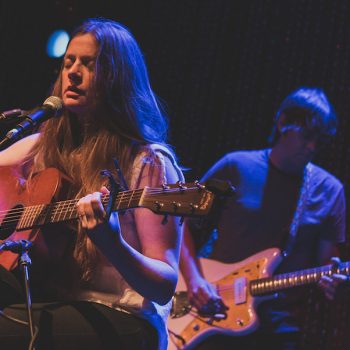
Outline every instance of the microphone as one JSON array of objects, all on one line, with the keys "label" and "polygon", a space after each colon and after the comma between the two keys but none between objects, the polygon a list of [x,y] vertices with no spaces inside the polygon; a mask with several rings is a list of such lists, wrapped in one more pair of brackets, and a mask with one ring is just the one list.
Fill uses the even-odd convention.
[{"label": "microphone", "polygon": [[11,252],[19,254],[23,252],[23,251],[27,251],[32,245],[32,242],[23,239],[17,241],[7,240],[0,244],[0,252],[3,251],[11,251]]},{"label": "microphone", "polygon": [[10,119],[15,118],[21,115],[24,112],[20,109],[13,109],[11,110],[5,111],[0,114],[0,122]]},{"label": "microphone", "polygon": [[21,122],[14,128],[9,131],[8,132],[5,137],[0,143],[0,150],[6,148],[23,137],[37,125],[47,120],[52,117],[61,115],[63,110],[63,103],[61,99],[55,96],[51,96],[44,101],[43,105],[32,112],[18,116],[20,117],[18,118],[25,119]]}]

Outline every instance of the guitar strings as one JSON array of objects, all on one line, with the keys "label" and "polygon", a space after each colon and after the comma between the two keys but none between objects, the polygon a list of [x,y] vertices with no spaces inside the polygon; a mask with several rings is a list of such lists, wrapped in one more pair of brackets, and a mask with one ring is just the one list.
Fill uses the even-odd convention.
[{"label": "guitar strings", "polygon": [[[44,205],[60,206],[60,208],[64,208],[70,206],[77,203],[79,199],[72,199],[70,200],[60,201],[53,203],[44,204],[40,204],[32,206],[14,208],[10,210],[0,211],[0,217],[4,213],[14,213],[23,211],[25,209],[36,208]],[[137,199],[140,199],[143,193],[143,189],[139,189],[132,191],[128,191],[122,192],[117,196],[116,201],[120,198],[120,203],[123,203]],[[149,194],[155,195],[156,194],[161,194],[165,195],[168,193],[175,193],[173,192],[181,193],[181,190],[177,189],[173,189],[164,191],[163,189],[157,190],[159,189],[147,189],[146,195]],[[102,197],[102,201],[110,199],[108,194]],[[130,193],[133,192],[132,196],[127,197],[126,193]],[[137,192],[141,192],[140,196],[133,195]],[[190,190],[198,190],[197,188],[187,189]],[[121,198],[126,197],[128,198]]]},{"label": "guitar strings", "polygon": [[[7,211],[0,211],[0,220],[5,219],[5,220],[0,227],[0,231],[12,227],[14,223],[18,222],[23,214],[30,216],[26,219],[30,219],[34,212],[38,218],[47,216],[47,212],[52,212],[54,217],[64,214],[64,215],[68,213],[67,208],[75,217],[71,217],[68,219],[74,219],[77,214],[75,208],[79,199],[72,199],[69,200],[52,203],[23,207],[14,208]],[[140,199],[143,195],[144,189],[135,189],[137,190],[125,191],[118,194],[116,200],[118,203],[118,207],[123,204],[132,202]],[[199,191],[201,190],[197,187],[181,189],[177,188],[170,189],[154,188],[156,189],[147,188],[146,195],[149,194],[154,195],[158,194],[166,196],[166,194],[181,193],[184,191]],[[106,204],[109,199],[109,194],[107,194],[102,197],[103,204]],[[168,204],[172,203],[173,201],[162,198],[162,202]]]},{"label": "guitar strings", "polygon": [[[121,198],[120,202],[126,202],[130,200],[137,199],[141,198],[141,197],[143,193],[144,189],[135,189],[137,190],[125,191],[124,191],[118,194],[116,199],[117,201],[120,196]],[[26,208],[31,208],[38,207],[42,205],[58,205],[62,204],[69,205],[77,203],[79,199],[70,199],[72,200],[57,201],[59,202],[44,204],[40,204],[32,206],[25,207],[12,208],[14,209],[0,211],[0,216],[4,213],[6,213],[20,211]],[[180,193],[185,190],[180,190],[177,188],[164,190],[164,189],[154,189],[148,188],[146,194],[151,194],[153,195],[158,194],[162,194],[164,195],[168,193],[173,193],[175,192]],[[192,188],[186,188],[186,192],[187,191],[191,190],[198,191],[198,187],[194,187]],[[109,199],[109,195],[107,194],[102,197],[102,200]],[[133,196],[137,192],[141,192],[141,196],[137,197]],[[132,197],[127,194],[131,194],[132,192]],[[128,198],[122,198],[122,197],[127,197],[128,195]]]},{"label": "guitar strings", "polygon": [[[63,209],[70,207],[73,205],[75,206],[79,200],[80,199],[70,199],[72,200],[59,201],[54,203],[40,204],[31,206],[14,208],[9,210],[1,211],[0,212],[0,217],[8,217],[11,215],[3,215],[4,213],[6,214],[10,213],[11,214],[16,214],[23,211],[27,210],[27,211],[44,206],[51,207],[59,207]],[[102,201],[108,200],[109,199],[109,195],[107,194],[102,197]],[[121,202],[125,202],[129,200],[130,199],[124,198],[126,199],[121,199]],[[124,196],[121,194],[117,196],[116,200],[120,197]],[[141,196],[137,197],[135,198],[141,198]],[[129,191],[127,192],[131,192],[133,191]],[[139,190],[134,190],[137,191]]]},{"label": "guitar strings", "polygon": [[[271,292],[277,290],[282,290],[291,286],[295,286],[314,283],[319,280],[322,275],[327,275],[329,276],[336,273],[333,269],[332,265],[326,265],[322,266],[298,271],[291,273],[280,274],[267,278],[263,278],[249,281],[247,286],[253,295],[257,291],[263,292]],[[234,292],[232,285],[216,285],[216,290],[221,294],[233,294]],[[338,266],[338,270],[347,273],[350,268],[350,262],[343,262]]]}]

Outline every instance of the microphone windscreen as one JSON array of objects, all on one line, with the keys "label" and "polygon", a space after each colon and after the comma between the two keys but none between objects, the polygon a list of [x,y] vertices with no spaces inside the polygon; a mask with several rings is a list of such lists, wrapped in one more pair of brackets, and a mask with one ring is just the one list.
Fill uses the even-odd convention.
[{"label": "microphone windscreen", "polygon": [[62,113],[63,107],[63,102],[59,97],[55,96],[50,96],[44,101],[43,105],[46,106],[50,106],[55,112],[55,116],[57,116]]}]

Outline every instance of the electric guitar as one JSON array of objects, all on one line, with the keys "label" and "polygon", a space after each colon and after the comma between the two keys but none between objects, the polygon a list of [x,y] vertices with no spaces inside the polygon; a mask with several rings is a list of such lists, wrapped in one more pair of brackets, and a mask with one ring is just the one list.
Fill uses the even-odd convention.
[{"label": "electric guitar", "polygon": [[247,334],[252,332],[258,328],[259,322],[256,311],[257,306],[263,301],[275,297],[274,292],[294,287],[315,283],[324,275],[330,276],[334,273],[350,274],[350,262],[344,262],[335,268],[331,265],[324,266],[271,276],[273,272],[283,259],[278,248],[271,248],[260,252],[238,263],[232,264],[225,264],[217,261],[201,258],[200,260],[206,280],[213,282],[224,303],[229,309],[223,314],[207,316],[202,316],[188,301],[185,283],[181,274],[173,300],[171,314],[168,320],[169,340],[168,350],[189,350],[209,336],[215,334],[222,334],[236,336]]},{"label": "electric guitar", "polygon": [[[0,167],[0,245],[5,239],[16,240],[24,239],[34,241],[38,235],[39,229],[50,224],[70,221],[78,218],[76,207],[78,199],[55,201],[62,193],[64,178],[56,168],[49,168],[37,174],[31,181],[23,182],[12,167]],[[157,214],[185,217],[189,216],[193,217],[207,215],[212,207],[215,195],[202,184],[195,182],[193,183],[179,183],[156,188],[147,187],[140,189],[118,192],[113,207],[113,211],[117,211],[140,207],[147,208]],[[14,269],[17,265],[18,255],[9,251],[0,251],[0,264],[8,270]],[[109,199],[109,195],[102,195],[102,203],[106,207]]]}]

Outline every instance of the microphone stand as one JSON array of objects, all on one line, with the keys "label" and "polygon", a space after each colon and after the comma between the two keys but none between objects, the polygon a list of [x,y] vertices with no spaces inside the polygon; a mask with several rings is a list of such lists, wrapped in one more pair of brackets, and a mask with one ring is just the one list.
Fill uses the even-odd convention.
[{"label": "microphone stand", "polygon": [[6,135],[8,131],[14,127],[20,122],[22,122],[24,118],[24,117],[20,115],[24,112],[23,111],[19,109],[15,109],[11,111],[6,111],[0,114],[0,136],[2,140]]},{"label": "microphone stand", "polygon": [[28,254],[28,251],[29,247],[25,246],[22,250],[20,254],[19,261],[23,274],[23,280],[25,289],[26,299],[26,305],[28,318],[28,322],[29,326],[31,339],[30,344],[33,344],[35,332],[35,330],[33,322],[33,318],[32,305],[30,288],[29,281],[29,277],[28,268],[31,264],[31,260]]},{"label": "microphone stand", "polygon": [[11,251],[12,253],[19,254],[18,262],[23,274],[23,281],[25,290],[26,300],[26,304],[28,323],[29,328],[30,332],[30,343],[29,350],[35,350],[33,345],[35,340],[35,329],[33,321],[32,303],[31,296],[29,280],[29,275],[28,268],[32,263],[28,253],[29,250],[32,245],[32,242],[22,239],[23,240],[14,241],[8,240],[0,245],[0,251]]},{"label": "microphone stand", "polygon": [[0,142],[0,151],[2,151],[6,149],[17,141],[25,136],[28,132],[34,128],[34,123],[28,118],[22,117],[18,117],[23,119],[23,120],[19,125],[18,123],[18,128],[15,127],[8,131],[5,136]]}]

